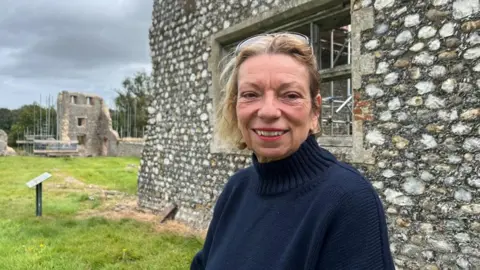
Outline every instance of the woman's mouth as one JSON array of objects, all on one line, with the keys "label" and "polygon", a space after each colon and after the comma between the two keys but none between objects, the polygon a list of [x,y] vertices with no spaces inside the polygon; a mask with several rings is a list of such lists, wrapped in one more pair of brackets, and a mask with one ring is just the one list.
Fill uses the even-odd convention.
[{"label": "woman's mouth", "polygon": [[254,129],[254,132],[258,135],[262,137],[266,137],[273,138],[279,137],[289,131],[287,130],[266,130]]}]

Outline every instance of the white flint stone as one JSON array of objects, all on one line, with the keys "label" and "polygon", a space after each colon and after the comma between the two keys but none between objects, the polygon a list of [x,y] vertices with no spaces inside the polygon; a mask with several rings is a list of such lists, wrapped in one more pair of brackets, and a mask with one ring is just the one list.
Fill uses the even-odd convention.
[{"label": "white flint stone", "polygon": [[407,194],[418,195],[423,194],[425,190],[425,184],[415,178],[411,177],[409,177],[403,185],[403,188]]},{"label": "white flint stone", "polygon": [[225,20],[223,23],[223,28],[225,29],[229,27],[230,27],[230,21]]},{"label": "white flint stone", "polygon": [[379,181],[372,181],[372,186],[378,190],[379,190],[383,189],[384,185],[383,182]]},{"label": "white flint stone", "polygon": [[431,245],[434,250],[434,251],[441,252],[451,252],[455,251],[455,246],[451,243],[447,242],[445,239],[441,239],[427,238],[427,242]]},{"label": "white flint stone", "polygon": [[436,39],[434,40],[432,40],[429,44],[429,49],[432,51],[436,51],[441,47],[441,43],[440,40]]},{"label": "white flint stone", "polygon": [[370,84],[366,86],[366,92],[368,96],[373,97],[380,97],[384,95],[384,91],[375,85]]},{"label": "white flint stone", "polygon": [[384,79],[384,84],[387,85],[392,85],[397,83],[399,77],[398,73],[394,72],[387,74]]},{"label": "white flint stone", "polygon": [[[470,236],[466,233],[459,233],[455,234],[455,239],[460,242],[469,242],[470,240]],[[468,264],[468,261],[467,262]]]},{"label": "white flint stone", "polygon": [[476,14],[478,15],[480,11],[480,1],[478,0],[455,0],[453,4],[453,15],[454,19],[461,19],[467,17],[471,15]]},{"label": "white flint stone", "polygon": [[375,30],[375,32],[377,35],[381,35],[385,34],[388,30],[389,29],[389,25],[384,23],[383,23],[379,25],[378,25]]},{"label": "white flint stone", "polygon": [[170,164],[170,160],[167,158],[165,158],[164,161],[164,165],[169,165]]},{"label": "white flint stone", "polygon": [[467,181],[468,185],[470,185],[472,187],[480,189],[480,178],[469,178]]},{"label": "white flint stone", "polygon": [[201,74],[202,79],[203,78],[205,78],[209,75],[208,74],[207,70],[203,70]]},{"label": "white flint stone", "polygon": [[450,22],[444,24],[440,30],[439,31],[440,36],[445,38],[446,37],[452,36],[454,33],[455,28],[455,24]]},{"label": "white flint stone", "polygon": [[420,15],[418,14],[411,14],[413,15],[408,15],[405,17],[405,21],[404,23],[405,27],[410,27],[415,26],[420,24]]},{"label": "white flint stone", "polygon": [[475,45],[480,44],[480,34],[476,32],[472,32],[474,33],[471,33],[469,37],[467,38],[467,42],[471,45]]},{"label": "white flint stone", "polygon": [[389,188],[387,188],[384,193],[387,201],[396,205],[405,206],[409,206],[413,205],[413,201],[407,196],[406,196],[401,192],[393,190]]},{"label": "white flint stone", "polygon": [[473,90],[473,85],[472,85],[468,83],[465,83],[461,82],[463,83],[459,83],[459,92],[469,92]]},{"label": "white flint stone", "polygon": [[404,112],[399,112],[398,114],[397,112],[397,117],[398,121],[404,121],[408,119],[408,115]]},{"label": "white flint stone", "polygon": [[392,111],[394,111],[400,109],[401,105],[400,101],[398,97],[393,98],[391,101],[388,102],[388,108]]},{"label": "white flint stone", "polygon": [[389,56],[396,57],[400,56],[405,53],[405,51],[403,50],[397,49],[395,50],[394,50],[389,53],[391,55]]},{"label": "white flint stone", "polygon": [[480,72],[480,62],[478,63],[473,67],[473,71],[478,72]]},{"label": "white flint stone", "polygon": [[208,60],[209,54],[206,52],[205,51],[202,55],[202,59],[203,61],[207,61]]},{"label": "white flint stone", "polygon": [[366,139],[369,143],[377,145],[383,145],[385,142],[385,138],[384,136],[379,130],[375,129],[370,131],[369,131],[366,136]]},{"label": "white flint stone", "polygon": [[374,6],[374,8],[378,10],[382,10],[382,9],[391,7],[395,4],[395,0],[376,0]]},{"label": "white flint stone", "polygon": [[442,83],[441,89],[446,92],[448,93],[452,93],[454,90],[457,84],[457,83],[456,79],[450,78],[446,80]]},{"label": "white flint stone", "polygon": [[208,114],[204,113],[203,112],[200,116],[200,120],[203,121],[209,120],[208,119]]},{"label": "white flint stone", "polygon": [[434,27],[430,26],[423,26],[419,31],[418,36],[419,38],[424,39],[428,39],[434,37],[437,31]]},{"label": "white flint stone", "polygon": [[408,7],[404,6],[399,9],[395,10],[391,16],[391,17],[395,18],[398,17],[404,13],[407,12],[407,8]]},{"label": "white flint stone", "polygon": [[422,137],[421,142],[425,147],[425,149],[431,149],[436,148],[438,144],[437,143],[434,137],[430,135],[426,134],[422,134]]},{"label": "white flint stone", "polygon": [[[449,155],[448,160],[450,164],[460,164],[462,160],[463,159],[459,156],[453,155]],[[453,180],[451,181],[453,181],[457,180],[453,177],[452,176]]]},{"label": "white flint stone", "polygon": [[464,150],[471,152],[480,152],[480,138],[476,138],[472,137],[473,138],[468,138],[464,140],[463,146],[462,146]]},{"label": "white flint stone", "polygon": [[152,114],[156,112],[154,111],[156,111],[154,107],[148,107],[147,110],[149,114]]},{"label": "white flint stone", "polygon": [[399,44],[404,44],[410,42],[413,38],[413,36],[411,32],[407,30],[406,30],[402,32],[396,37],[395,42]]},{"label": "white flint stone", "polygon": [[425,102],[425,106],[430,109],[437,109],[445,107],[445,100],[432,95],[429,95],[426,100]]},{"label": "white flint stone", "polygon": [[477,47],[466,50],[466,51],[463,56],[465,59],[470,60],[476,59],[480,57],[480,47]]},{"label": "white flint stone", "polygon": [[418,42],[420,43],[417,43],[412,46],[411,46],[409,50],[414,52],[418,52],[422,50],[424,48],[425,44],[422,42]]},{"label": "white flint stone", "polygon": [[429,74],[432,78],[440,78],[444,76],[447,72],[447,71],[446,67],[442,66],[441,66],[435,65],[437,66],[433,66],[432,69]]},{"label": "white flint stone", "polygon": [[422,95],[428,93],[429,93],[435,90],[435,84],[431,81],[421,81],[416,84],[415,87],[418,91],[418,94]]},{"label": "white flint stone", "polygon": [[439,6],[447,4],[449,1],[450,0],[433,0],[432,3],[434,6]]},{"label": "white flint stone", "polygon": [[391,112],[389,111],[385,111],[381,113],[380,114],[379,120],[380,119],[382,121],[387,121],[391,120],[392,116]]},{"label": "white flint stone", "polygon": [[428,182],[435,179],[435,178],[431,173],[427,171],[423,171],[420,176],[420,178],[424,181]]},{"label": "white flint stone", "polygon": [[468,191],[464,189],[461,188],[456,191],[455,190],[454,197],[455,199],[460,201],[469,202],[472,200],[472,196],[471,192]]},{"label": "white flint stone", "polygon": [[431,55],[427,52],[421,52],[421,53],[415,56],[413,60],[413,63],[426,66],[429,66],[433,64],[435,60],[435,56]]},{"label": "white flint stone", "polygon": [[449,119],[450,121],[454,121],[458,119],[458,112],[454,109],[453,109],[450,114]]},{"label": "white flint stone", "polygon": [[371,6],[372,2],[372,0],[362,0],[362,6],[363,8]]},{"label": "white flint stone", "polygon": [[376,74],[384,74],[388,72],[388,70],[389,64],[386,62],[380,62],[377,67]]},{"label": "white flint stone", "polygon": [[390,178],[396,175],[394,171],[390,169],[386,169],[388,170],[384,170],[382,173],[382,177],[383,176],[386,178]]},{"label": "white flint stone", "polygon": [[381,43],[377,40],[371,40],[366,43],[365,44],[365,48],[368,50],[372,50],[377,49],[380,44]]},{"label": "white flint stone", "polygon": [[472,128],[471,126],[467,125],[463,124],[465,123],[459,122],[461,123],[454,124],[452,127],[452,132],[457,135],[465,135],[471,132]]}]

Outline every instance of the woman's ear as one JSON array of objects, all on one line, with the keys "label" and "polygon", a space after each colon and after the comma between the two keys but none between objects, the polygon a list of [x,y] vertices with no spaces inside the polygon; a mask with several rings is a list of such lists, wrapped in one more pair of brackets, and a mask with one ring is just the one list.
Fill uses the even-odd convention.
[{"label": "woman's ear", "polygon": [[315,98],[315,102],[316,102],[318,109],[319,107],[318,114],[320,115],[322,104],[322,98],[320,94],[318,94]]},{"label": "woman's ear", "polygon": [[319,108],[315,110],[314,109],[313,113],[311,125],[311,130],[315,133],[319,131],[319,121],[321,117],[321,105],[322,99],[320,94],[319,94],[315,97],[314,101],[316,105],[316,108]]}]

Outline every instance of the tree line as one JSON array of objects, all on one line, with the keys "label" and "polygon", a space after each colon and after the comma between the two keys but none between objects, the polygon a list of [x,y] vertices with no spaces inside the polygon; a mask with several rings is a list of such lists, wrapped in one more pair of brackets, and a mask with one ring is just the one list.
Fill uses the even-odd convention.
[{"label": "tree line", "polygon": [[[127,77],[123,80],[120,89],[114,89],[117,97],[114,98],[115,108],[109,108],[112,119],[112,126],[118,132],[121,137],[139,137],[143,136],[143,130],[147,123],[148,111],[147,113],[148,101],[148,93],[152,86],[152,80],[150,75],[143,71]],[[25,133],[32,134],[39,134],[52,135],[55,139],[57,135],[56,110],[55,106],[46,107],[35,104],[24,105],[17,109],[0,108],[0,129],[4,130],[8,135],[8,145],[16,147],[16,140],[23,140]]]}]

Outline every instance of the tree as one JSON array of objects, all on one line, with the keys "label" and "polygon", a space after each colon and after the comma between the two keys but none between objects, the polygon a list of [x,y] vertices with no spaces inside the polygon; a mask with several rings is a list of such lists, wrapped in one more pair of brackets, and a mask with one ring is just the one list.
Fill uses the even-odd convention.
[{"label": "tree", "polygon": [[37,103],[32,105],[23,105],[20,109],[16,110],[17,115],[14,121],[8,134],[9,138],[9,144],[15,147],[17,139],[25,139],[24,135],[25,133],[39,135],[52,135],[55,139],[56,135],[56,112],[54,107],[47,108],[39,106]]},{"label": "tree", "polygon": [[16,118],[18,118],[18,110],[10,110],[6,108],[0,108],[0,129],[4,130],[7,134],[9,133],[14,122],[16,122]]},{"label": "tree", "polygon": [[149,98],[149,91],[152,86],[152,78],[145,72],[137,72],[134,76],[125,78],[122,83],[122,89],[116,89],[117,96],[115,99],[116,110],[112,110],[112,116],[113,128],[123,137],[139,137],[143,135],[143,128],[146,126],[148,118],[148,112],[147,110]]}]

